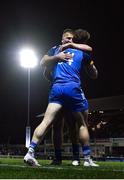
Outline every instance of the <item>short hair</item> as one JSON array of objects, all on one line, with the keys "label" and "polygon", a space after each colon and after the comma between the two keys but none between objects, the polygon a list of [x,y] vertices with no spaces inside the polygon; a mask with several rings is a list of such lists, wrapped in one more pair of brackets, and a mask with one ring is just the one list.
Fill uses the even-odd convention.
[{"label": "short hair", "polygon": [[75,43],[87,43],[87,42],[90,38],[90,33],[87,31],[83,29],[77,29],[76,28],[75,33],[73,40]]},{"label": "short hair", "polygon": [[69,28],[65,28],[67,29],[64,29],[63,34],[67,33],[67,32],[72,34],[75,35],[75,31]]}]

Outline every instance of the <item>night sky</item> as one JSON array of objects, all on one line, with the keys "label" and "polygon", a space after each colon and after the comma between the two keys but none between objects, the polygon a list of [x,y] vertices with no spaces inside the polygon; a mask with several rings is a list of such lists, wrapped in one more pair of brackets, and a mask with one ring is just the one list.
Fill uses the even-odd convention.
[{"label": "night sky", "polygon": [[[27,0],[23,1],[23,0],[8,1],[4,0],[0,5],[0,68],[1,72],[0,79],[1,84],[0,89],[0,95],[1,99],[0,104],[0,143],[25,143],[25,129],[27,118],[27,70],[20,67],[19,60],[19,53],[20,49],[27,46],[32,48],[35,50],[39,60],[49,48],[60,43],[62,31],[66,28],[70,28],[74,29],[81,28],[88,30],[91,34],[91,38],[89,43],[93,48],[93,55],[96,66],[99,72],[99,76],[97,80],[94,81],[89,79],[85,74],[84,77],[84,87],[85,93],[88,99],[95,98],[120,95],[124,94],[123,63],[124,59],[123,55],[124,49],[124,31],[123,27],[124,21],[124,7],[121,0],[116,1],[84,0],[69,1],[67,0],[59,1]],[[31,114],[30,121],[33,131],[40,121],[36,116],[37,115],[44,112],[46,107],[49,88],[48,82],[43,78],[40,66],[39,66],[31,70],[31,102],[30,106],[31,110]]]}]

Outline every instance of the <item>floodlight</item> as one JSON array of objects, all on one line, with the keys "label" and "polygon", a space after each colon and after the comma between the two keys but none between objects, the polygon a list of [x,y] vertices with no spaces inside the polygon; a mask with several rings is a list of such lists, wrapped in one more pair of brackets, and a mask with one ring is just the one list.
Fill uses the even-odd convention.
[{"label": "floodlight", "polygon": [[31,68],[33,68],[38,64],[38,60],[36,56],[34,51],[32,49],[26,48],[24,50],[23,48],[20,52],[20,60],[21,66],[28,69],[28,93],[27,92],[28,98],[28,105],[27,118],[26,133],[26,144],[25,144],[27,148],[29,147],[30,143],[31,130],[30,121],[30,72]]},{"label": "floodlight", "polygon": [[21,66],[25,68],[33,68],[37,65],[38,61],[38,60],[33,50],[26,48],[28,49],[25,49],[21,50],[20,54],[20,58]]}]

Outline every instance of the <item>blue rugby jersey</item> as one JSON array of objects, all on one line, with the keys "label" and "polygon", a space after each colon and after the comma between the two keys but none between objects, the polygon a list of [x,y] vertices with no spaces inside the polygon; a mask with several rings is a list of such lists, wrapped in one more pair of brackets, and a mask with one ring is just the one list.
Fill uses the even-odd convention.
[{"label": "blue rugby jersey", "polygon": [[[62,62],[58,62],[55,66],[53,70],[52,79],[52,84],[59,83],[68,83],[75,82],[80,84],[80,73],[83,67],[84,63],[88,63],[88,65],[91,61],[91,56],[88,54],[82,51],[77,49],[67,48],[67,49],[63,51],[66,53],[72,54],[72,58],[67,61]],[[51,56],[52,56],[59,53],[59,47],[55,46],[49,50],[47,54]]]}]

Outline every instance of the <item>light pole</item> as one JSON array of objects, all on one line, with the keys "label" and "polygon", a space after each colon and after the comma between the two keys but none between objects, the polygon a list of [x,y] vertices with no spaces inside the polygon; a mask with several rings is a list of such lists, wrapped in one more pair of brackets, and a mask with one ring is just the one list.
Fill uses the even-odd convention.
[{"label": "light pole", "polygon": [[27,118],[26,129],[26,133],[25,146],[28,148],[30,144],[31,133],[30,120],[30,76],[31,68],[34,68],[38,63],[38,61],[34,52],[32,51],[34,50],[29,49],[25,48],[27,49],[23,49],[20,53],[20,62],[22,67],[27,68],[28,72],[28,91],[27,96],[28,94],[27,111]]}]

